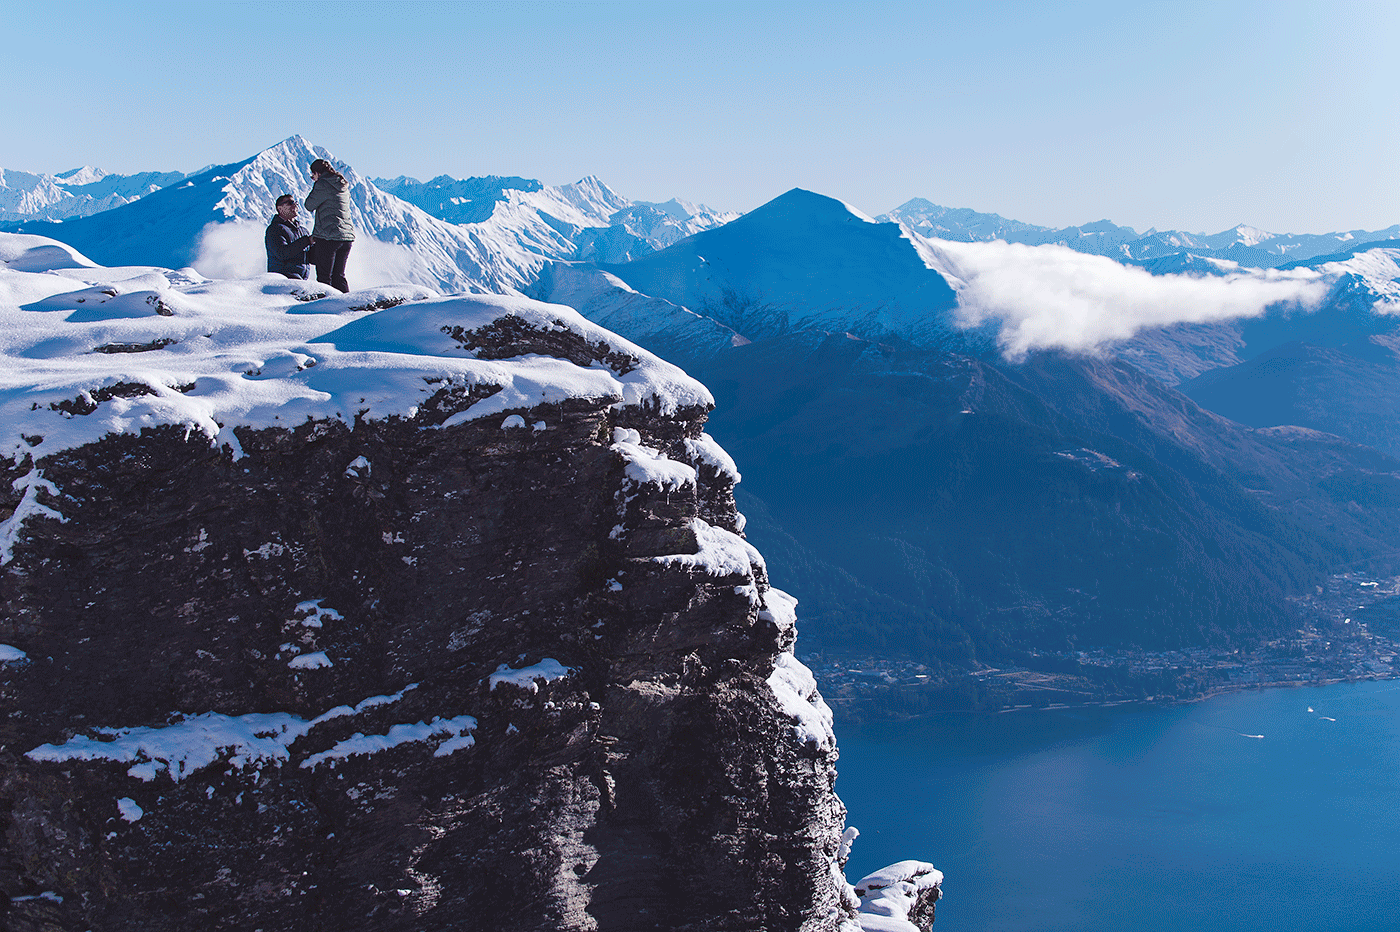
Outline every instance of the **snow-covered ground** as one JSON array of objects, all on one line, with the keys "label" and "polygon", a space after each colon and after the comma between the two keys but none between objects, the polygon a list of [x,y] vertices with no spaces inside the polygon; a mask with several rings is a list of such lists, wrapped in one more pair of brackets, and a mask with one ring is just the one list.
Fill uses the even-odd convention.
[{"label": "snow-covered ground", "polygon": [[[656,404],[662,412],[712,401],[706,389],[679,369],[579,316],[572,308],[508,296],[440,296],[429,288],[400,284],[342,294],[271,274],[215,281],[187,269],[102,268],[61,243],[32,236],[0,233],[0,359],[0,451],[19,462],[97,440],[110,433],[130,433],[161,424],[176,424],[238,451],[232,427],[292,426],[310,418],[413,418],[422,402],[447,382],[499,385],[502,390],[452,418],[449,424],[505,413],[565,397],[612,397],[625,405]],[[625,372],[543,356],[484,361],[442,331],[445,326],[473,330],[507,314],[541,329],[574,330],[592,345],[602,343],[637,361]]]}]

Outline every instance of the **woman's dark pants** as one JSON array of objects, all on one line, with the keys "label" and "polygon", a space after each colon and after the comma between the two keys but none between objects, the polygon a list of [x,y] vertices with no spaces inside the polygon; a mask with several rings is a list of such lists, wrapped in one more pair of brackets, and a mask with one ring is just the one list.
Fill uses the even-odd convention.
[{"label": "woman's dark pants", "polygon": [[313,248],[314,263],[316,268],[317,281],[328,285],[342,292],[349,292],[349,287],[345,272],[352,241],[317,240]]}]

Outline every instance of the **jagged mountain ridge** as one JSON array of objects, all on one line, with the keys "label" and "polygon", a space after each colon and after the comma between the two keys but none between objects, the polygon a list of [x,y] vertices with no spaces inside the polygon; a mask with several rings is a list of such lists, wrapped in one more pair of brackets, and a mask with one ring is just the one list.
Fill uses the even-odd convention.
[{"label": "jagged mountain ridge", "polygon": [[539,181],[513,176],[486,176],[458,179],[443,174],[425,182],[403,175],[391,179],[377,178],[370,179],[384,191],[416,205],[430,214],[453,223],[477,223],[489,218],[496,203],[505,199],[509,190],[539,191],[543,186]]},{"label": "jagged mountain ridge", "polygon": [[[674,201],[658,206],[632,203],[595,177],[555,188],[522,179],[436,179],[427,185],[402,177],[385,184],[435,208],[440,217],[400,198],[338,162],[351,182],[352,219],[362,234],[389,248],[357,257],[357,262],[388,267],[380,277],[426,285],[445,292],[517,293],[534,279],[545,260],[570,258],[578,254],[616,258],[643,254],[697,230],[724,222],[731,216]],[[106,264],[180,267],[201,262],[215,274],[250,274],[262,267],[261,244],[252,227],[265,225],[278,195],[287,192],[302,200],[311,185],[305,167],[316,157],[335,158],[296,135],[244,161],[206,169],[155,192],[153,203],[113,202],[113,209],[88,212],[63,224],[47,222],[46,215],[24,214],[6,230],[55,237]],[[232,241],[219,236],[225,223],[249,228]],[[99,179],[82,190],[106,183]]]},{"label": "jagged mountain ridge", "polygon": [[478,223],[488,220],[499,204],[520,203],[537,210],[576,245],[572,258],[605,262],[629,261],[669,245],[695,233],[725,224],[740,215],[716,211],[674,198],[664,203],[634,202],[620,196],[593,175],[561,188],[546,188],[538,182],[519,178],[489,178],[455,179],[444,175],[425,183],[402,176],[391,180],[373,179],[381,188],[420,206],[430,214],[455,223]]},{"label": "jagged mountain ridge", "polygon": [[[245,224],[248,229],[247,246],[254,269],[262,263],[260,231],[272,214],[276,197],[287,192],[301,200],[311,187],[307,167],[317,157],[335,159],[329,152],[294,136],[246,161],[214,168],[120,208],[62,224],[26,223],[13,230],[59,238],[100,262],[117,265],[148,265],[178,268],[197,263],[210,232],[225,224]],[[352,219],[362,238],[390,245],[400,279],[450,292],[517,293],[546,259],[571,253],[572,244],[536,213],[513,206],[498,209],[488,223],[468,226],[447,223],[383,191],[342,165],[350,186]]]},{"label": "jagged mountain ridge", "polygon": [[[968,209],[946,208],[915,197],[879,218],[900,221],[922,236],[969,242],[997,239],[1028,244],[1058,244],[1162,272],[1192,270],[1205,258],[1234,262],[1247,267],[1276,267],[1335,253],[1340,249],[1400,238],[1400,224],[1377,232],[1357,230],[1326,234],[1274,234],[1244,224],[1214,235],[1152,230],[1142,233],[1106,220],[1057,230]],[[443,174],[425,183],[405,176],[369,180],[382,191],[418,206],[430,215],[454,224],[487,223],[498,205],[521,199],[539,212],[574,244],[573,256],[551,256],[609,263],[630,261],[740,216],[673,199],[665,203],[633,202],[609,190],[597,203],[609,207],[580,222],[567,205],[578,200],[567,189],[602,185],[590,176],[572,186],[546,188],[534,179],[498,176],[457,179]],[[0,170],[0,223],[77,218],[116,208],[187,177],[180,172],[147,172],[129,176],[108,175],[97,169],[83,168],[53,175]],[[54,231],[31,227],[27,231],[48,235]],[[469,279],[477,269],[463,269]],[[526,239],[540,241],[538,232]]]},{"label": "jagged mountain ridge", "polygon": [[121,206],[185,178],[181,172],[144,172],[131,175],[109,174],[89,166],[50,175],[0,169],[0,223],[30,220],[60,220],[89,215]]},{"label": "jagged mountain ridge", "polygon": [[1150,229],[1144,233],[1105,220],[1063,228],[1043,227],[968,209],[947,208],[916,197],[880,217],[903,222],[920,235],[963,242],[974,242],[995,239],[1031,245],[1055,244],[1128,263],[1147,266],[1177,257],[1207,257],[1234,262],[1246,267],[1269,268],[1331,255],[1341,250],[1400,238],[1400,224],[1377,231],[1356,230],[1323,234],[1275,234],[1243,224],[1214,235]]}]

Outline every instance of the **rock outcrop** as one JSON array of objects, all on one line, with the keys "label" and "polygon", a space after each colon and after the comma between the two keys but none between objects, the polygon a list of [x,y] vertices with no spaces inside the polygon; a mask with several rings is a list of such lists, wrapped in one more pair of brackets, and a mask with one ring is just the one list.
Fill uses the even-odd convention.
[{"label": "rock outcrop", "polygon": [[[11,336],[0,413],[4,508],[0,539],[0,926],[14,930],[565,930],[830,930],[855,928],[857,901],[842,877],[844,809],[832,790],[837,749],[812,676],[792,657],[796,603],[773,587],[733,505],[734,463],[703,432],[710,396],[683,373],[563,308],[513,298],[426,299],[406,291],[319,298],[311,286],[272,278],[213,284],[158,271],[96,269],[72,255],[49,272],[0,272],[26,303],[0,308]],[[54,246],[9,237],[7,261]]]}]

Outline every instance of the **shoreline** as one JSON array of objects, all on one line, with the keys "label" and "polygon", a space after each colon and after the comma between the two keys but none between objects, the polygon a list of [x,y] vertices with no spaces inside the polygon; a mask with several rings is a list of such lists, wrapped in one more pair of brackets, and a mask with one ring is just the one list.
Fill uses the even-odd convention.
[{"label": "shoreline", "polygon": [[1157,651],[1131,647],[1048,650],[1031,648],[1020,651],[1000,667],[977,663],[971,668],[886,655],[816,654],[800,658],[812,668],[826,702],[852,720],[910,720],[945,711],[1005,712],[1102,707],[1130,704],[1163,706],[1200,701],[1233,692],[1394,679],[1400,678],[1400,576],[1377,580],[1359,572],[1330,576],[1327,587],[1294,603],[1304,622],[1284,636],[1241,647],[1193,647]]}]

